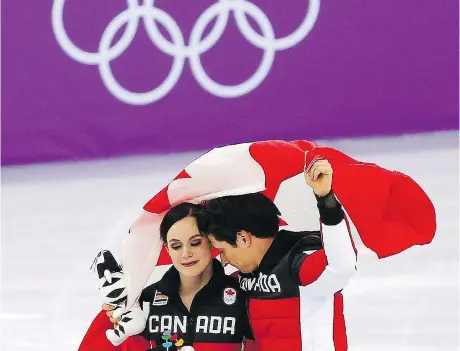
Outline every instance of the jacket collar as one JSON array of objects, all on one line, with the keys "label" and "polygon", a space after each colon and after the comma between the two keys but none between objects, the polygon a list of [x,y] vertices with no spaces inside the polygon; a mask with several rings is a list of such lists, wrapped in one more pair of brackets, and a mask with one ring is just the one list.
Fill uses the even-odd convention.
[{"label": "jacket collar", "polygon": [[314,234],[317,232],[293,232],[285,230],[280,230],[277,234],[274,239],[264,256],[259,266],[254,273],[258,273],[260,271],[271,271],[289,252],[299,241],[309,234]]}]

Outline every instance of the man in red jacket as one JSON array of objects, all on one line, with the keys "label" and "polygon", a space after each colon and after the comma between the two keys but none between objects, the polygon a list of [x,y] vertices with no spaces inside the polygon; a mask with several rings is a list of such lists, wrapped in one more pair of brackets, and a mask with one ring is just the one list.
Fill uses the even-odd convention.
[{"label": "man in red jacket", "polygon": [[260,351],[347,351],[345,323],[343,315],[343,300],[340,292],[345,286],[354,272],[356,263],[356,253],[341,205],[332,192],[332,168],[329,162],[323,159],[315,161],[305,173],[306,183],[312,188],[317,200],[321,223],[321,233],[301,232],[278,231],[278,210],[274,204],[262,194],[250,194],[217,198],[208,202],[198,217],[198,225],[201,232],[208,235],[214,247],[221,250],[222,262],[232,264],[240,270],[240,287],[250,295],[249,316],[254,335]]}]

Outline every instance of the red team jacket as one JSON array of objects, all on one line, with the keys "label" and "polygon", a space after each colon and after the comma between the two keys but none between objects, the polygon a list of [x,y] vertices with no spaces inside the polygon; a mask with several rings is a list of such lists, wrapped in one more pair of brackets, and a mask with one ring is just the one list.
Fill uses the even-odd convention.
[{"label": "red team jacket", "polygon": [[307,232],[292,232],[281,230],[269,248],[257,270],[251,274],[240,274],[240,286],[249,295],[249,315],[253,333],[260,351],[347,351],[347,342],[341,291],[355,272],[356,262],[356,254],[347,223],[339,203],[334,210],[319,209],[322,222],[320,237]]}]

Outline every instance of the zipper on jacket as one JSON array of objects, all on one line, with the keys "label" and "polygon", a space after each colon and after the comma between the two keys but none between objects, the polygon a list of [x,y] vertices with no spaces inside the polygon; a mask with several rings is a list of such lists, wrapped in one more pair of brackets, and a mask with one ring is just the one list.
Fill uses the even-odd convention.
[{"label": "zipper on jacket", "polygon": [[252,325],[250,316],[249,311],[249,307],[250,299],[248,296],[246,299],[246,309],[249,327],[253,338],[254,340],[254,341],[258,342],[254,339],[256,339]]}]

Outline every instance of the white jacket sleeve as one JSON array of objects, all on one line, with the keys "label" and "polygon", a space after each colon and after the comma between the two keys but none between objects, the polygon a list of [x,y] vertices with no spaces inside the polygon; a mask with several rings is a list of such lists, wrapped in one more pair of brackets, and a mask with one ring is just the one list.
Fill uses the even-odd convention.
[{"label": "white jacket sleeve", "polygon": [[304,293],[315,295],[329,295],[341,290],[346,286],[349,280],[356,270],[356,253],[345,217],[345,216],[340,204],[331,192],[326,199],[318,199],[318,207],[320,211],[321,225],[321,234],[323,245],[323,249],[314,252],[310,254],[304,253],[305,257],[301,265],[299,272],[299,278],[302,286],[304,286]]}]

